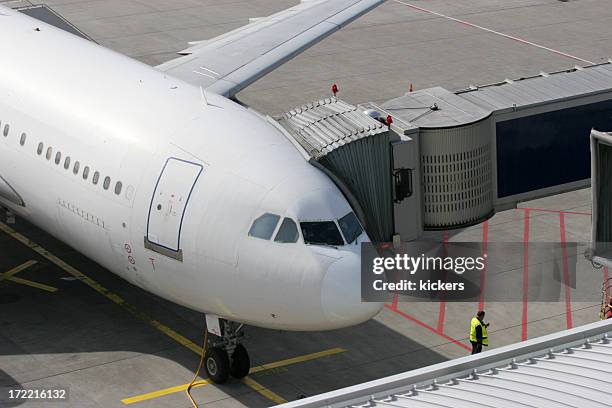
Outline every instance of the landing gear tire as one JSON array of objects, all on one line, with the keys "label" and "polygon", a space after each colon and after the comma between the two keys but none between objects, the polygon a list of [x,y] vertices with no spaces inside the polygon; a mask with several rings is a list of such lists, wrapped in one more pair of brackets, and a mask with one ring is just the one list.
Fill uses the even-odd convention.
[{"label": "landing gear tire", "polygon": [[217,384],[225,383],[228,379],[230,374],[230,364],[228,355],[226,351],[218,347],[212,347],[207,350],[205,357],[204,365],[207,376],[213,382]]},{"label": "landing gear tire", "polygon": [[248,353],[246,349],[242,344],[238,344],[235,348],[232,354],[230,368],[230,372],[233,377],[239,379],[246,377],[248,375],[250,368],[250,359]]}]

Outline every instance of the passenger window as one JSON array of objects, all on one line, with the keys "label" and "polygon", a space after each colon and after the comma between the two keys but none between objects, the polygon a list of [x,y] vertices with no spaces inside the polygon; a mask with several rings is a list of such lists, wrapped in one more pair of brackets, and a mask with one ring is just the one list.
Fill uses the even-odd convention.
[{"label": "passenger window", "polygon": [[115,194],[117,195],[121,194],[122,188],[122,184],[120,181],[116,183],[115,188]]},{"label": "passenger window", "polygon": [[275,242],[282,243],[294,243],[298,241],[299,235],[298,230],[296,224],[292,219],[288,218],[284,218],[284,219],[275,238]]},{"label": "passenger window", "polygon": [[89,173],[89,167],[87,166],[84,167],[83,175],[83,179],[86,180],[88,179]]},{"label": "passenger window", "polygon": [[344,242],[335,222],[331,221],[324,221],[320,222],[301,222],[300,224],[305,244],[323,245],[340,246],[344,244]]},{"label": "passenger window", "polygon": [[22,133],[20,139],[20,145],[23,146],[25,145],[26,140],[27,136],[26,133]]},{"label": "passenger window", "polygon": [[266,213],[255,220],[249,232],[249,236],[267,240],[271,238],[280,218],[280,216],[274,214]]},{"label": "passenger window", "polygon": [[93,176],[92,181],[93,184],[96,185],[98,184],[99,179],[100,175],[98,171],[96,171]]},{"label": "passenger window", "polygon": [[46,154],[46,159],[49,160],[51,159],[52,155],[52,151],[53,151],[52,147],[48,147]]},{"label": "passenger window", "polygon": [[70,165],[71,160],[69,156],[68,155],[65,159],[64,166],[65,169],[68,169]]},{"label": "passenger window", "polygon": [[37,149],[37,154],[40,155],[42,154],[44,148],[44,144],[41,142],[40,142]]},{"label": "passenger window", "polygon": [[4,135],[6,137],[8,136],[10,127],[9,126],[7,123],[4,128],[3,136]]},{"label": "passenger window", "polygon": [[58,165],[60,163],[61,159],[61,152],[57,152],[55,158],[55,164]]},{"label": "passenger window", "polygon": [[80,168],[80,164],[79,161],[76,161],[74,165],[73,172],[76,176],[78,173]]},{"label": "passenger window", "polygon": [[362,234],[363,230],[356,216],[352,211],[337,221],[343,233],[347,243],[352,243]]},{"label": "passenger window", "polygon": [[110,185],[111,181],[110,177],[106,176],[103,183],[103,188],[107,191]]}]

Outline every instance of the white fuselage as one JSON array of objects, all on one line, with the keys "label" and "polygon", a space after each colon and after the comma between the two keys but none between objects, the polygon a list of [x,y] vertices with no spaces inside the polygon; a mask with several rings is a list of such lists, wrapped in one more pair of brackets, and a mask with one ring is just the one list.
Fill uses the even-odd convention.
[{"label": "white fuselage", "polygon": [[332,181],[308,163],[289,140],[261,116],[219,95],[203,94],[199,88],[166,75],[153,68],[0,6],[0,203],[128,281],[162,297],[195,310],[262,327],[295,330],[322,330],[357,324],[373,316],[381,305],[360,303],[360,244],[368,237],[363,233],[354,243],[332,247],[305,244],[302,232],[296,243],[283,243],[248,236],[254,220],[267,212],[299,222],[337,220],[352,210]]}]

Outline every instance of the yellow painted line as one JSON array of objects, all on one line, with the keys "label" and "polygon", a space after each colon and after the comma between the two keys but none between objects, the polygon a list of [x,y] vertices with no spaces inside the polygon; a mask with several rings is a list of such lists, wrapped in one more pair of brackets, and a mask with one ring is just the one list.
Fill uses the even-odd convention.
[{"label": "yellow painted line", "polygon": [[265,387],[248,376],[240,380],[245,384],[255,391],[259,393],[268,399],[278,404],[283,404],[289,402],[277,394],[270,390]]},{"label": "yellow painted line", "polygon": [[304,362],[318,359],[324,357],[342,353],[346,352],[347,350],[339,347],[322,351],[292,358],[272,363],[265,364],[260,366],[254,367],[250,370],[250,375],[258,372],[286,366]]},{"label": "yellow painted line", "polygon": [[0,273],[0,281],[4,279],[6,279],[24,270],[29,268],[34,265],[38,262],[34,260],[30,260],[6,272],[2,273]]},{"label": "yellow painted line", "polygon": [[4,273],[0,273],[0,281],[5,280],[24,285],[47,291],[52,293],[58,291],[58,289],[54,287],[13,276],[18,273],[29,268],[39,262],[30,260]]},{"label": "yellow painted line", "polygon": [[62,269],[69,274],[78,279],[93,289],[124,309],[137,318],[146,322],[175,341],[196,353],[201,355],[201,347],[197,345],[168,327],[139,311],[118,295],[113,293],[83,273],[51,253],[36,243],[0,221],[0,230],[17,240]]},{"label": "yellow painted line", "polygon": [[[324,357],[342,353],[348,350],[341,348],[333,348],[324,351],[312,353],[304,355],[254,367],[251,367],[250,374],[253,374],[276,368],[314,360]],[[127,405],[152,399],[184,391],[188,388],[189,384],[184,384],[128,398],[122,400],[123,403]],[[210,381],[206,380],[202,380],[194,383],[193,388],[204,386],[210,384]],[[251,379],[249,379],[253,382],[249,383],[254,386],[255,382]]]},{"label": "yellow painted line", "polygon": [[16,277],[10,277],[6,280],[11,281],[20,284],[36,288],[45,291],[53,293],[57,291],[58,291],[58,289],[54,287],[39,283],[24,279]]}]

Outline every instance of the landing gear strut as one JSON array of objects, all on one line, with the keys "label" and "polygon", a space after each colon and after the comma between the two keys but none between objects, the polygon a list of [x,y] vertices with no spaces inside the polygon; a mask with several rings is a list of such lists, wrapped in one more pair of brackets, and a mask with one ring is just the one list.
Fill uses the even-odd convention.
[{"label": "landing gear strut", "polygon": [[244,334],[241,330],[243,325],[232,322],[213,316],[207,315],[206,317],[209,334],[208,346],[204,359],[204,367],[209,379],[213,382],[219,384],[226,382],[230,375],[235,378],[240,379],[246,377],[250,369],[250,359],[247,350],[241,343],[242,338]]}]

